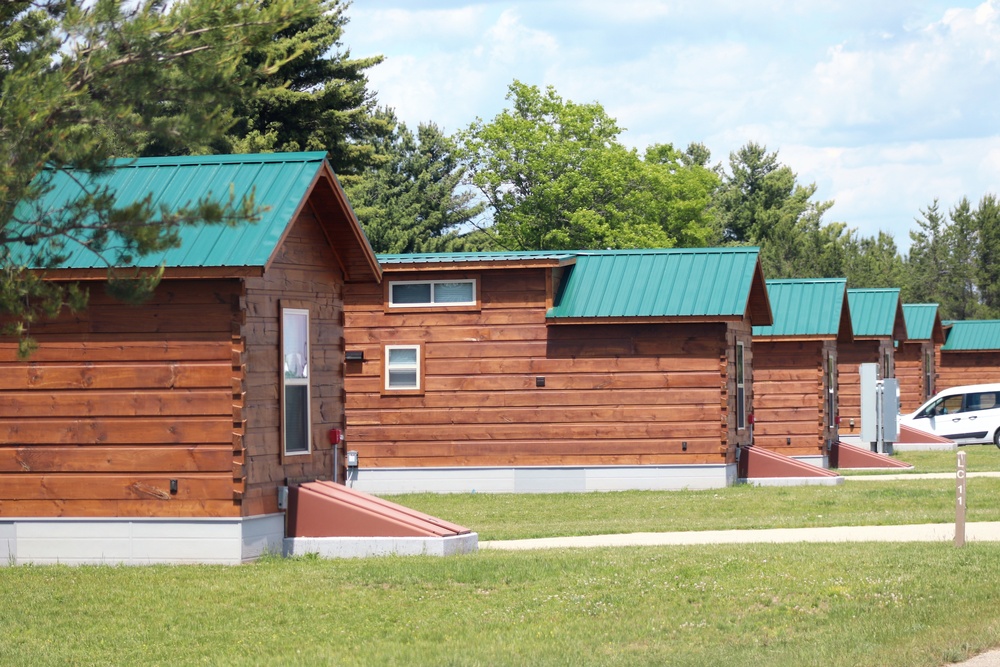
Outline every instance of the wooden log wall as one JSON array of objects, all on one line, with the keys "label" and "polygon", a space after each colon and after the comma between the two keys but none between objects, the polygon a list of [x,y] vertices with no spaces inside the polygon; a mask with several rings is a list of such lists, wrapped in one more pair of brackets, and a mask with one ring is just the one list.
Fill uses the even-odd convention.
[{"label": "wooden log wall", "polygon": [[[247,279],[245,305],[247,316],[241,335],[246,348],[243,362],[246,368],[246,379],[241,391],[246,394],[245,435],[240,441],[246,457],[246,494],[243,500],[243,516],[277,512],[277,487],[289,482],[333,479],[336,453],[328,438],[329,428],[344,428],[343,336],[343,277],[330,245],[312,209],[307,207],[292,227],[282,247],[263,277]],[[279,344],[280,307],[308,308],[310,315],[310,343],[311,453],[304,455],[282,456],[280,397],[283,365]]]},{"label": "wooden log wall", "polygon": [[931,371],[932,379],[935,375],[934,362],[934,344],[929,341],[902,342],[895,351],[895,374],[899,382],[901,414],[906,414],[914,411],[936,392],[933,385],[930,393],[926,392],[925,367],[926,354],[930,354],[932,366]]},{"label": "wooden log wall", "polygon": [[[364,351],[365,362],[347,364],[347,434],[350,448],[358,450],[362,467],[591,465],[721,463],[732,457],[727,429],[729,400],[727,366],[733,363],[727,348],[727,324],[637,325],[546,325],[547,292],[545,269],[508,269],[438,274],[386,272],[385,281],[478,278],[482,310],[452,311],[386,312],[382,286],[354,287],[345,297],[346,349]],[[394,395],[383,390],[383,357],[386,344],[421,344],[424,358],[423,391],[417,395]]]},{"label": "wooden log wall", "polygon": [[835,437],[827,415],[827,358],[832,354],[836,365],[836,344],[832,341],[819,340],[807,341],[759,341],[754,342],[754,445],[788,456],[820,456],[826,453],[825,446],[828,439]]},{"label": "wooden log wall", "polygon": [[939,361],[937,369],[937,392],[957,386],[1000,382],[1000,351],[970,352],[941,352],[939,347],[937,357]]},{"label": "wooden log wall", "polygon": [[[861,390],[859,367],[861,363],[877,363],[881,367],[887,354],[889,361],[889,377],[892,377],[894,367],[893,360],[893,345],[890,339],[865,339],[847,343],[841,343],[838,347],[838,388],[839,410],[841,421],[839,431],[841,435],[860,435],[861,402],[860,398]],[[855,424],[851,428],[851,419]]]},{"label": "wooden log wall", "polygon": [[[238,516],[241,462],[232,447],[240,401],[234,395],[234,381],[239,377],[238,346],[232,335],[240,317],[238,310],[240,283],[234,280],[164,281],[147,304],[132,307],[105,296],[99,283],[92,286],[89,308],[79,314],[65,313],[54,321],[33,325],[31,332],[41,346],[26,360],[17,359],[16,341],[0,341],[0,516],[54,517]],[[176,480],[176,492],[171,492],[171,480]]]}]

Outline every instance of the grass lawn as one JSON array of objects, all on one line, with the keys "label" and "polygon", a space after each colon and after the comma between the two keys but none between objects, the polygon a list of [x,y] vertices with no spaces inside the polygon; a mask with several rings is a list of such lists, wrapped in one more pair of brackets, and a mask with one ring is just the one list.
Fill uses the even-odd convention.
[{"label": "grass lawn", "polygon": [[[938,451],[914,451],[898,453],[893,458],[914,465],[914,470],[903,470],[895,469],[874,471],[856,470],[849,470],[841,471],[843,475],[848,476],[870,474],[892,474],[956,472],[956,452]],[[959,451],[966,452],[966,467],[969,472],[1000,472],[1000,449],[993,445],[968,445],[959,447]]]},{"label": "grass lawn", "polygon": [[411,557],[340,561],[270,559],[242,567],[192,566],[166,567],[0,567],[0,663],[7,665],[570,665],[938,666],[1000,644],[1000,545],[973,544],[959,550],[948,544],[821,544],[817,545],[739,545],[572,550],[515,553],[489,552],[450,558]]},{"label": "grass lawn", "polygon": [[[409,494],[388,499],[476,530],[481,540],[500,540],[615,533],[858,525],[886,525],[953,522],[955,517],[955,482],[952,478],[936,480],[877,481],[848,479],[840,486],[758,487],[747,485],[701,491],[550,494]],[[969,478],[967,521],[1000,521],[1000,478]],[[914,465],[913,473],[955,471],[956,452],[907,452],[900,458]],[[1000,450],[991,445],[962,447],[967,453],[967,470],[975,472],[1000,471]]]},{"label": "grass lawn", "polygon": [[[450,558],[400,557],[339,561],[269,558],[247,566],[110,567],[0,567],[0,665],[582,665],[939,666],[1000,645],[1000,544],[857,544],[853,543],[648,547],[480,553]],[[397,496],[395,500],[475,529],[483,540],[640,531],[944,522],[954,519],[954,479],[897,481],[849,480],[837,487],[735,487],[705,491],[522,495],[454,494]],[[1000,478],[971,478],[968,483],[969,521],[1000,520]],[[954,453],[907,453],[920,472],[954,470]],[[1000,450],[969,448],[969,470],[1000,469]]]}]

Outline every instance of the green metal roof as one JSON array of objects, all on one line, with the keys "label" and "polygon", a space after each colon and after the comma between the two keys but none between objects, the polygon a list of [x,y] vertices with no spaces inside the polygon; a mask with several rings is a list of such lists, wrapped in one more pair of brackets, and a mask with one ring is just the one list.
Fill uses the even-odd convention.
[{"label": "green metal roof", "polygon": [[[136,258],[136,266],[153,267],[162,264],[168,267],[236,267],[265,266],[314,181],[325,159],[325,152],[285,153],[126,159],[115,160],[113,170],[97,178],[78,173],[53,173],[52,189],[34,206],[54,216],[80,196],[83,185],[106,185],[114,192],[117,205],[126,206],[151,196],[154,207],[165,206],[172,211],[205,198],[226,204],[232,190],[238,202],[241,197],[253,193],[256,207],[265,208],[256,224],[182,226],[180,230],[181,245],[162,254]],[[105,264],[93,252],[81,246],[68,248],[69,258],[58,268],[81,269],[104,268]],[[30,257],[29,249],[12,248],[16,257]]]},{"label": "green metal roof", "polygon": [[574,258],[578,253],[572,251],[505,251],[501,252],[454,252],[434,253],[380,254],[376,257],[382,265],[396,265],[446,263],[510,262],[536,260],[565,260]]},{"label": "green metal roof", "polygon": [[941,351],[987,351],[1000,350],[1000,320],[967,320],[950,322],[946,342],[942,347]]},{"label": "green metal roof", "polygon": [[902,304],[906,325],[907,335],[910,340],[931,340],[934,335],[935,324],[937,320],[939,304]]},{"label": "green metal roof", "polygon": [[[868,288],[866,289],[848,289],[847,293],[854,335],[860,337],[879,337],[883,336],[900,338],[900,328],[897,318],[901,311],[900,288]],[[905,338],[905,323],[902,332],[902,338]]]},{"label": "green metal roof", "polygon": [[773,326],[753,326],[753,336],[835,336],[839,333],[842,311],[846,304],[846,279],[801,279],[767,280],[766,284],[774,319]]},{"label": "green metal roof", "polygon": [[[584,251],[577,253],[576,263],[567,273],[555,305],[548,313],[548,318],[619,318],[709,316],[743,316],[747,311],[755,278],[759,275],[758,262],[759,248],[733,248]],[[766,289],[762,298],[766,306]]]}]

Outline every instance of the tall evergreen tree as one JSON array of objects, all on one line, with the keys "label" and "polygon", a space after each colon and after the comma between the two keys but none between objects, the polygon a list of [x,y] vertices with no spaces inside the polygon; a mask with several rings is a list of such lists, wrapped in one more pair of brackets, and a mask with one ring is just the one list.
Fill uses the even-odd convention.
[{"label": "tall evergreen tree", "polygon": [[420,124],[416,136],[390,111],[380,111],[377,115],[381,121],[393,124],[395,131],[375,146],[382,158],[382,163],[365,171],[348,192],[356,212],[375,251],[382,253],[434,252],[480,249],[486,240],[470,234],[470,222],[482,212],[483,204],[474,202],[474,193],[461,187],[465,171],[457,159],[455,142],[432,123]]},{"label": "tall evergreen tree", "polygon": [[[204,151],[230,127],[232,100],[249,98],[271,74],[300,53],[292,44],[281,45],[252,65],[245,56],[271,42],[274,33],[316,14],[314,5],[293,0],[42,0],[19,0],[0,3],[0,309],[11,323],[9,331],[20,334],[32,319],[57,312],[66,303],[82,307],[83,295],[79,289],[56,287],[24,269],[27,265],[50,266],[60,261],[67,244],[83,243],[113,267],[129,263],[132,257],[177,244],[177,226],[194,221],[225,221],[253,216],[252,201],[234,202],[223,210],[198,201],[181,211],[162,212],[149,203],[124,210],[116,207],[113,194],[92,185],[60,212],[40,211],[33,205],[50,186],[54,173],[69,169],[95,176],[109,168],[109,157],[135,154],[154,142],[171,150]],[[11,245],[33,248],[34,257],[12,256]]]},{"label": "tall evergreen tree", "polygon": [[978,265],[979,232],[972,207],[967,198],[963,198],[950,212],[951,221],[944,234],[948,251],[948,256],[944,269],[943,283],[944,287],[941,300],[941,316],[945,319],[975,319],[983,316],[984,312],[980,301],[977,283]]},{"label": "tall evergreen tree", "polygon": [[979,236],[978,261],[978,269],[981,300],[990,317],[1000,316],[1000,203],[994,195],[988,194],[983,197],[974,213],[974,219]]},{"label": "tall evergreen tree", "polygon": [[[393,129],[385,118],[376,114],[376,93],[369,89],[366,71],[382,61],[382,55],[354,58],[342,42],[344,28],[349,20],[346,11],[348,3],[341,0],[310,0],[316,10],[276,33],[270,41],[249,52],[244,59],[254,68],[282,53],[292,51],[302,54],[275,69],[263,70],[257,83],[263,93],[250,93],[238,99],[231,110],[235,122],[225,138],[214,146],[216,152],[238,152],[326,150],[332,167],[344,184],[378,161],[376,150],[378,138],[387,136]],[[155,155],[161,148],[153,144],[146,152]]]},{"label": "tall evergreen tree", "polygon": [[915,303],[942,303],[946,288],[945,281],[948,270],[949,247],[946,235],[947,221],[944,215],[940,212],[937,198],[926,209],[920,211],[921,217],[914,219],[918,229],[909,231],[911,242],[910,250],[905,260],[906,282],[903,291],[904,300]]},{"label": "tall evergreen tree", "polygon": [[892,236],[881,230],[876,237],[858,237],[852,235],[848,242],[844,268],[844,274],[850,287],[859,288],[899,288],[904,280],[905,270],[902,258]]}]

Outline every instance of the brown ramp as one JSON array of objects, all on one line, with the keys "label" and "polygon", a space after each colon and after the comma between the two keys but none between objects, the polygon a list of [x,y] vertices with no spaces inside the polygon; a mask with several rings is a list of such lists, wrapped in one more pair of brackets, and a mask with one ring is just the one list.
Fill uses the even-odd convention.
[{"label": "brown ramp", "polygon": [[899,425],[899,438],[898,443],[934,443],[949,444],[954,441],[924,431],[907,426]]},{"label": "brown ramp", "polygon": [[912,469],[912,465],[892,458],[886,455],[877,453],[864,448],[836,441],[831,448],[831,466],[844,469],[851,468],[899,468]]},{"label": "brown ramp", "polygon": [[781,478],[814,478],[839,477],[838,473],[768,450],[752,446],[742,448],[739,463],[739,477],[746,479]]},{"label": "brown ramp", "polygon": [[289,504],[287,516],[287,533],[289,537],[445,537],[471,533],[469,529],[344,486],[330,482],[316,481],[289,488]]}]

